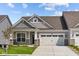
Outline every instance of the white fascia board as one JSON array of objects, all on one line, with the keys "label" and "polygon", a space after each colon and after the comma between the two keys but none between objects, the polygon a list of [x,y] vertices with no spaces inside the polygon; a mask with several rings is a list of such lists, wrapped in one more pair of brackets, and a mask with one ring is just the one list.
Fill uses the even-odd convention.
[{"label": "white fascia board", "polygon": [[41,17],[35,14],[33,15],[32,16],[32,17],[27,20],[29,21],[30,20],[35,16],[36,16],[45,23],[52,28],[54,28],[45,21],[41,18],[39,18]]},{"label": "white fascia board", "polygon": [[69,30],[39,30],[39,32],[69,32]]},{"label": "white fascia board", "polygon": [[17,22],[13,24],[13,28],[14,27],[21,22],[23,18],[20,18]]},{"label": "white fascia board", "polygon": [[34,27],[32,25],[23,18],[22,18],[16,22],[13,26],[14,27],[18,24],[23,20],[31,26]]},{"label": "white fascia board", "polygon": [[78,26],[79,26],[79,23],[75,25],[74,28]]}]

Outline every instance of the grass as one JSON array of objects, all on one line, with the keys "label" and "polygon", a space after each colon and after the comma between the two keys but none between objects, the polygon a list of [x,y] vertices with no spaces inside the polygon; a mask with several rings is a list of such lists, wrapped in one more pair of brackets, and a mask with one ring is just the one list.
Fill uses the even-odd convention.
[{"label": "grass", "polygon": [[[36,48],[37,47],[29,47],[25,45],[21,46],[15,45],[17,46],[12,45],[14,46],[9,46],[9,48],[7,50],[7,54],[32,54],[33,52]],[[5,54],[6,53],[0,46],[0,54]]]},{"label": "grass", "polygon": [[36,48],[37,47],[33,47],[23,46],[9,46],[8,51],[7,49],[7,54],[32,54],[33,52]]},{"label": "grass", "polygon": [[0,54],[2,54],[4,52],[2,48],[0,46]]}]

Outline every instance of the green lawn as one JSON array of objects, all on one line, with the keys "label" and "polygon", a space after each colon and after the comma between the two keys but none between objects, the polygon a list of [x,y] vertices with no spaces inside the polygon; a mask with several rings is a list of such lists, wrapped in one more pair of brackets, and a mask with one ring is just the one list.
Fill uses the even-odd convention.
[{"label": "green lawn", "polygon": [[0,54],[4,53],[3,52],[3,50],[0,46]]},{"label": "green lawn", "polygon": [[35,49],[37,47],[33,47],[21,46],[9,46],[8,51],[7,49],[7,54],[32,54],[32,53]]}]

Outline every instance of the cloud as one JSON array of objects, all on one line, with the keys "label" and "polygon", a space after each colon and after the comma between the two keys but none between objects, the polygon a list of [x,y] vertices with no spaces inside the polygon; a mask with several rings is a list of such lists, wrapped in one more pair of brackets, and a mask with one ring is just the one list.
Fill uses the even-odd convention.
[{"label": "cloud", "polygon": [[74,9],[74,11],[79,11],[79,9]]},{"label": "cloud", "polygon": [[11,3],[8,3],[8,6],[12,8],[16,7]]},{"label": "cloud", "polygon": [[42,3],[44,4],[40,4],[39,7],[39,8],[42,7],[46,10],[51,11],[55,10],[56,6],[62,6],[69,7],[69,4],[67,3]]},{"label": "cloud", "polygon": [[59,16],[63,15],[62,14],[62,11],[55,11],[54,15]]},{"label": "cloud", "polygon": [[69,4],[67,3],[55,3],[56,6],[62,6],[69,7]]},{"label": "cloud", "polygon": [[49,7],[45,7],[45,11],[46,10],[52,11],[53,9]]},{"label": "cloud", "polygon": [[23,8],[27,8],[28,6],[28,5],[24,3],[22,4]]},{"label": "cloud", "polygon": [[46,10],[51,11],[55,9],[55,6],[53,4],[49,3],[44,3],[42,4],[41,5],[40,3],[39,8],[42,7]]}]

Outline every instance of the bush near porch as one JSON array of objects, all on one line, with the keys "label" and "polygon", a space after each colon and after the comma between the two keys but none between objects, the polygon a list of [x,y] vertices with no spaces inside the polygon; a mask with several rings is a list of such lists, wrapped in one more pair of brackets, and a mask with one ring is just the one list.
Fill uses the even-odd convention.
[{"label": "bush near porch", "polygon": [[32,54],[33,52],[33,51],[37,48],[33,46],[21,45],[17,46],[19,45],[10,45],[5,53],[5,51],[3,51],[5,50],[0,47],[0,54]]}]

